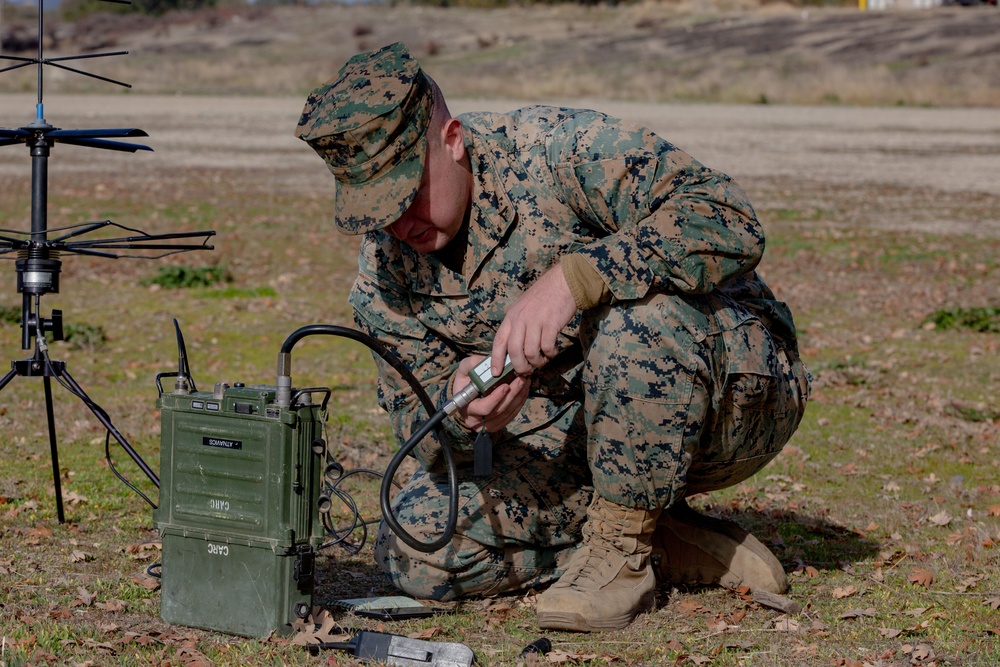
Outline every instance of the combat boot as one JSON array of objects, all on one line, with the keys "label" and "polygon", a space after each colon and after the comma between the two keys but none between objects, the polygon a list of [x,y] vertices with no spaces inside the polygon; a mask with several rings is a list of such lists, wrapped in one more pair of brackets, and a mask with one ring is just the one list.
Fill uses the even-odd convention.
[{"label": "combat boot", "polygon": [[583,542],[571,559],[560,579],[538,597],[536,608],[539,627],[544,628],[587,632],[625,628],[639,613],[652,609],[655,602],[656,577],[649,563],[652,536],[659,510],[632,509],[608,501],[595,495],[583,531]]},{"label": "combat boot", "polygon": [[784,593],[788,588],[786,575],[780,563],[770,550],[753,536],[732,522],[706,516],[692,510],[683,500],[660,513],[653,538],[652,559],[663,581],[678,584],[717,584],[734,589],[744,586],[773,593]]}]

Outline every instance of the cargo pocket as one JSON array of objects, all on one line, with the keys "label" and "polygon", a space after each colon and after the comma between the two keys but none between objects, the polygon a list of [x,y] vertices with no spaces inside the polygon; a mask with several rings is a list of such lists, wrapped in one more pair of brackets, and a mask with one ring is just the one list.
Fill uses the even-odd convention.
[{"label": "cargo pocket", "polygon": [[688,493],[695,493],[728,487],[746,479],[760,470],[780,452],[797,425],[797,386],[789,382],[788,360],[759,320],[750,317],[720,332],[721,344],[717,343],[721,370],[713,396],[713,411],[706,423],[706,431],[697,450],[692,453],[692,464],[688,478]]}]

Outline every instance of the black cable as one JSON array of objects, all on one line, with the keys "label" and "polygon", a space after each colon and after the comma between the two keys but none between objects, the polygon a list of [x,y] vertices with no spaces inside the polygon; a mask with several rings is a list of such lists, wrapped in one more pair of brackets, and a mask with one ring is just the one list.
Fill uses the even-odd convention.
[{"label": "black cable", "polygon": [[[378,520],[363,520],[357,505],[350,493],[339,488],[340,484],[349,477],[359,474],[369,474],[379,478],[383,478],[383,473],[373,469],[362,468],[344,472],[331,484],[324,475],[324,492],[341,500],[353,517],[353,523],[347,528],[337,528],[333,526],[328,512],[324,512],[322,520],[325,528],[335,539],[325,542],[318,547],[317,552],[332,546],[339,546],[351,555],[359,554],[368,538],[368,526]],[[359,543],[353,545],[345,542],[349,537],[360,528],[362,532]]]},{"label": "black cable", "polygon": [[105,452],[106,460],[112,473],[129,488],[149,504],[154,510],[158,509],[157,505],[148,497],[117,470],[113,463],[110,452],[110,445],[111,433],[107,430],[105,442]]},{"label": "black cable", "polygon": [[389,497],[394,476],[402,462],[423,438],[440,424],[448,414],[441,410],[435,410],[434,404],[417,379],[401,359],[375,338],[357,330],[335,325],[315,324],[301,327],[286,338],[280,349],[281,355],[289,355],[296,343],[307,336],[320,334],[345,337],[365,345],[394,369],[411,388],[431,418],[416,430],[397,452],[386,468],[380,489],[380,505],[384,520],[393,532],[408,546],[425,554],[440,550],[450,542],[456,530],[459,507],[459,492],[455,459],[446,435],[439,433],[439,440],[448,472],[449,490],[449,510],[445,528],[440,538],[431,542],[422,542],[410,535],[398,522],[392,512]]},{"label": "black cable", "polygon": [[[55,369],[54,365],[46,349],[42,349],[41,353],[44,361],[47,374],[55,378],[60,385],[83,402],[85,406],[96,414],[110,421],[110,415],[83,391],[79,391],[69,383],[65,381]],[[110,453],[111,430],[106,429],[105,452],[106,460],[112,473],[121,481],[150,505],[153,509],[157,509],[157,505],[152,502],[147,496],[119,472],[113,463]]]}]

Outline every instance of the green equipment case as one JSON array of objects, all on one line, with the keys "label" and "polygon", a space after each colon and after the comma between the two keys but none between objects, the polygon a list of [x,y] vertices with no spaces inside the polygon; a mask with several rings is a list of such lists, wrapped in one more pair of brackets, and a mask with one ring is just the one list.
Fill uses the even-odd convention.
[{"label": "green equipment case", "polygon": [[311,403],[311,392],[330,390],[302,390],[288,408],[274,406],[275,387],[217,385],[214,392],[162,393],[156,404],[161,411],[160,500],[153,517],[162,539],[161,618],[170,623],[253,637],[290,633],[294,619],[307,617],[312,605],[316,549],[323,543],[324,528],[316,505],[326,452],[321,436],[326,399],[321,406]]}]

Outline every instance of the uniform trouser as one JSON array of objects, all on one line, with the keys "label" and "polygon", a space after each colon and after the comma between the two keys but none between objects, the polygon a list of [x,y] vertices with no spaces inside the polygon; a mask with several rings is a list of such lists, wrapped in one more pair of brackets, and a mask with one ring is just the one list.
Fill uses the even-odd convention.
[{"label": "uniform trouser", "polygon": [[[375,560],[397,587],[415,597],[442,600],[520,590],[556,580],[580,540],[587,509],[594,493],[618,504],[648,509],[665,508],[691,494],[728,487],[751,477],[777,455],[799,424],[808,394],[808,374],[792,350],[782,350],[758,319],[734,304],[721,305],[710,300],[655,295],[643,300],[589,311],[580,332],[585,358],[582,376],[584,398],[551,426],[495,445],[493,475],[476,479],[465,466],[459,470],[460,509],[456,534],[448,547],[427,555],[404,544],[382,522],[376,539]],[[417,471],[393,501],[396,518],[414,538],[427,543],[442,534],[447,516],[448,493],[446,476]],[[582,434],[567,440],[566,433]]]}]

